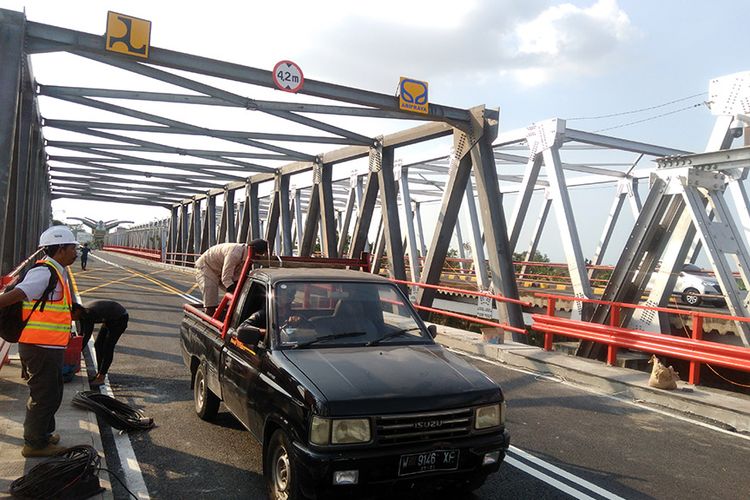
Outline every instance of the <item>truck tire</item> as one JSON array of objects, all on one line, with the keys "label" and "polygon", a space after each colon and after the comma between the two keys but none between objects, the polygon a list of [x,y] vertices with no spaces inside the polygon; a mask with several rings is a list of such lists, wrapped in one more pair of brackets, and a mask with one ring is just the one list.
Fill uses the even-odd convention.
[{"label": "truck tire", "polygon": [[697,306],[701,305],[702,301],[698,290],[694,288],[688,288],[683,291],[681,298],[683,302],[691,306]]},{"label": "truck tire", "polygon": [[202,419],[208,421],[212,421],[217,415],[220,403],[219,399],[208,387],[206,380],[204,365],[200,365],[196,371],[194,382],[194,395],[195,409],[198,416]]},{"label": "truck tire", "polygon": [[282,430],[276,430],[270,439],[265,458],[266,465],[265,469],[267,490],[270,500],[299,500],[303,498],[300,487],[300,480],[290,441],[286,433]]}]

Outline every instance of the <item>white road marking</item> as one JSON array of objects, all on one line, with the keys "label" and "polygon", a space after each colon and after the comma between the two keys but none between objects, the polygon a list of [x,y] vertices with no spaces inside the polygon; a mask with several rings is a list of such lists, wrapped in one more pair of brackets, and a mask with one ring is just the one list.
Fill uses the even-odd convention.
[{"label": "white road marking", "polygon": [[509,451],[534,464],[574,483],[602,497],[612,500],[624,500],[623,498],[608,491],[592,483],[570,473],[558,467],[540,459],[514,446],[510,446]]},{"label": "white road marking", "polygon": [[[129,490],[136,494],[138,499],[149,500],[150,498],[143,476],[136,457],[128,433],[121,434],[114,429],[111,429],[116,449],[124,476],[123,480]],[[95,354],[93,335],[89,340],[87,345],[92,360],[94,360],[95,366],[98,367],[98,361]],[[107,375],[105,378],[105,383],[100,387],[100,391],[109,396],[114,398]],[[82,304],[81,296],[77,292],[75,298],[77,303]]]},{"label": "white road marking", "polygon": [[[134,272],[125,267],[98,256],[91,254],[91,258],[92,257],[99,260],[104,263],[111,265],[118,268],[130,272]],[[201,303],[201,300],[199,298],[179,292],[175,287],[170,287],[176,290],[175,294],[180,296],[185,299],[193,303]]]},{"label": "white road marking", "polygon": [[564,483],[553,478],[509,456],[506,455],[505,462],[514,467],[552,486],[558,490],[568,494],[575,498],[585,500],[596,500],[596,499],[577,490]]},{"label": "white road marking", "polygon": [[550,381],[557,382],[570,387],[604,398],[610,399],[661,415],[702,427],[737,438],[750,441],[750,436],[736,432],[730,431],[708,423],[686,417],[680,415],[641,404],[636,401],[619,397],[615,395],[603,393],[591,388],[568,381],[559,377],[546,375],[519,367],[516,367],[454,349],[449,349],[451,352],[497,366],[513,371],[519,372]]}]

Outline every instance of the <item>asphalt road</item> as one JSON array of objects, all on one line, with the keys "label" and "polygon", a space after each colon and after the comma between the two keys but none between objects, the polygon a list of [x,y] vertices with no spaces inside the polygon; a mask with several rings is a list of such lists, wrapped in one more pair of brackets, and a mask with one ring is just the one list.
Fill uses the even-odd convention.
[{"label": "asphalt road", "polygon": [[[541,499],[566,498],[746,498],[750,487],[746,464],[750,464],[750,439],[659,413],[634,404],[603,397],[560,381],[472,359],[474,364],[503,386],[509,406],[508,426],[514,445],[500,471],[466,499],[528,498]],[[185,300],[179,293],[198,295],[190,275],[159,269],[109,253],[96,252],[84,273],[75,269],[75,277],[83,302],[104,298],[120,301],[130,312],[130,325],[118,344],[109,377],[113,395],[154,418],[158,426],[150,431],[130,434],[130,440],[150,497],[167,499],[200,498],[265,498],[259,445],[223,407],[215,423],[204,422],[195,415],[187,370],[181,360],[178,329]],[[111,434],[103,432],[108,465],[115,471],[123,471]],[[434,492],[412,492],[406,498],[436,498]],[[126,492],[115,484],[115,498],[127,498]]]}]

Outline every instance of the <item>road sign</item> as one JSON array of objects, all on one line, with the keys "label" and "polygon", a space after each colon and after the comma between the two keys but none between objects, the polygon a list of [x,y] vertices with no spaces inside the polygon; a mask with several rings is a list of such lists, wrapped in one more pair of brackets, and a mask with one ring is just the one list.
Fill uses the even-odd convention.
[{"label": "road sign", "polygon": [[298,65],[291,61],[285,60],[279,62],[274,66],[273,73],[273,79],[275,84],[279,89],[287,92],[296,93],[302,89],[304,82],[304,78],[302,70]]},{"label": "road sign", "polygon": [[107,18],[107,27],[105,37],[105,50],[143,58],[148,58],[150,40],[151,22],[149,21],[109,11]]},{"label": "road sign", "polygon": [[478,296],[477,312],[477,316],[481,318],[488,319],[493,319],[493,306],[494,300],[490,297],[482,296]]},{"label": "road sign", "polygon": [[428,95],[428,82],[416,80],[404,77],[401,77],[399,87],[399,109],[409,111],[425,114],[428,114],[429,110]]}]

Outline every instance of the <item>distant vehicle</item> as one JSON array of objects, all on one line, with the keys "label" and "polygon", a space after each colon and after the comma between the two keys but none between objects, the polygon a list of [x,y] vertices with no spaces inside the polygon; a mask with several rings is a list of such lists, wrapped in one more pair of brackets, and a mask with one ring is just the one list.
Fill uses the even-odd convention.
[{"label": "distant vehicle", "polygon": [[694,264],[685,264],[677,279],[673,294],[680,294],[682,302],[692,306],[698,306],[705,302],[710,303],[718,307],[724,306],[725,302],[720,285],[716,278],[710,275]]}]

